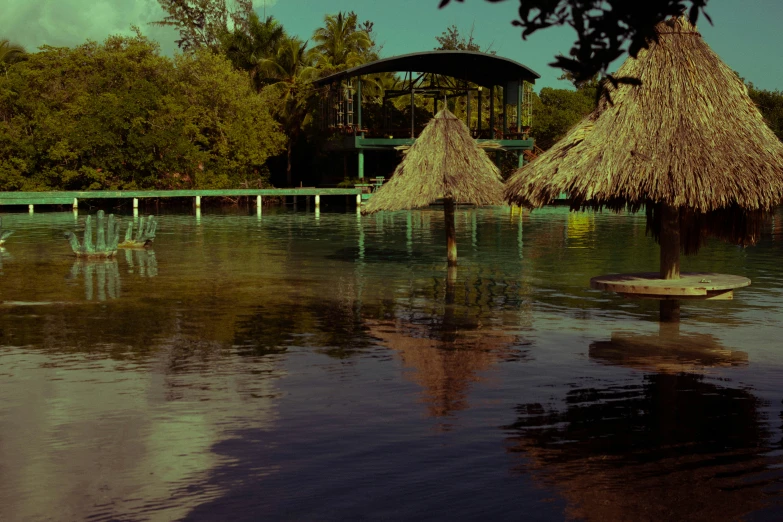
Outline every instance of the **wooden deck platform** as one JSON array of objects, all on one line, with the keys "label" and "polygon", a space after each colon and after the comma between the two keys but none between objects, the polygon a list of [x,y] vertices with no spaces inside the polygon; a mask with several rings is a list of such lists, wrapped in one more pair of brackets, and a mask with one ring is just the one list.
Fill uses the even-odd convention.
[{"label": "wooden deck platform", "polygon": [[740,276],[707,272],[700,272],[680,273],[680,279],[665,280],[661,278],[659,272],[646,272],[644,273],[612,274],[593,277],[590,282],[591,288],[614,292],[629,298],[641,298],[666,300],[673,299],[733,299],[733,289],[745,287],[751,284],[751,279]]}]

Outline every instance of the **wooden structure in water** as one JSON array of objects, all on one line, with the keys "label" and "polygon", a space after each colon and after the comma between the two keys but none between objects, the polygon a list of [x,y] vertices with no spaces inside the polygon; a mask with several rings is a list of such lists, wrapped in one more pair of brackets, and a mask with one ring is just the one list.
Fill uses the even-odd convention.
[{"label": "wooden structure in water", "polygon": [[[520,166],[525,162],[525,152],[535,151],[534,141],[528,133],[532,120],[532,84],[541,76],[518,62],[491,54],[469,51],[428,51],[386,58],[362,65],[325,77],[314,82],[321,90],[320,116],[322,129],[343,136],[327,142],[327,150],[357,154],[358,178],[364,178],[364,155],[366,151],[392,150],[413,145],[430,116],[422,121],[416,122],[416,96],[432,99],[433,115],[439,113],[439,104],[443,101],[445,109],[459,101],[465,106],[465,120],[474,138],[480,143],[491,143],[496,150],[516,152]],[[363,117],[363,86],[365,82],[372,83],[373,76],[381,73],[405,73],[393,89],[383,89],[381,121],[370,127]],[[409,122],[394,121],[391,100],[408,96]],[[484,119],[488,120],[488,128],[483,125]]]}]

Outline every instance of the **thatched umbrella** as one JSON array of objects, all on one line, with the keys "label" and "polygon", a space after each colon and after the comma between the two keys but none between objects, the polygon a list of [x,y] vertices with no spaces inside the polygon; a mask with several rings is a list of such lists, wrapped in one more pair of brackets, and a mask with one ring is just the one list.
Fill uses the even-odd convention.
[{"label": "thatched umbrella", "polygon": [[457,254],[455,234],[454,203],[471,203],[477,205],[487,205],[500,204],[503,199],[503,186],[500,171],[471,136],[468,127],[448,110],[444,108],[428,123],[417,140],[408,150],[389,181],[374,194],[362,211],[363,215],[383,210],[393,211],[427,206],[439,198],[443,198],[448,250],[448,266],[457,266]]},{"label": "thatched umbrella", "polygon": [[648,229],[661,245],[660,279],[679,279],[679,255],[695,253],[709,235],[743,245],[754,244],[760,232],[761,214],[783,201],[783,145],[764,122],[740,78],[706,45],[694,26],[684,16],[663,21],[656,27],[657,41],[623,64],[614,77],[638,78],[642,85],[609,84],[595,111],[572,129],[558,144],[512,175],[504,191],[507,202],[537,208],[567,192],[573,209],[589,208],[637,211],[646,207]]}]

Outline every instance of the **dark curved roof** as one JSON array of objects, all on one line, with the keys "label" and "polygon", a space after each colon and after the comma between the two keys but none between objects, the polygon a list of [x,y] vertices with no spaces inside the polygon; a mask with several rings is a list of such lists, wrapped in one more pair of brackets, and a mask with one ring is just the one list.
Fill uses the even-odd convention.
[{"label": "dark curved roof", "polygon": [[521,79],[532,83],[541,76],[536,72],[513,60],[486,53],[470,51],[427,51],[386,58],[365,64],[316,80],[315,84],[321,86],[348,78],[376,73],[409,71],[438,74],[464,80],[487,87]]}]

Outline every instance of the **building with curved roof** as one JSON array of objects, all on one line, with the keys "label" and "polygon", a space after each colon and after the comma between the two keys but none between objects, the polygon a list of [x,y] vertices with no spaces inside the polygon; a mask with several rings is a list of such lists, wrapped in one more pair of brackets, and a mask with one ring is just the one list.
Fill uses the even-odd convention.
[{"label": "building with curved roof", "polygon": [[[358,177],[364,177],[364,152],[368,150],[391,150],[412,145],[425,125],[442,105],[463,117],[473,137],[479,141],[491,141],[497,149],[516,152],[522,165],[524,151],[534,149],[534,143],[528,133],[532,118],[532,84],[541,76],[524,65],[513,60],[492,54],[472,51],[427,51],[385,58],[327,76],[313,82],[321,92],[320,117],[323,130],[343,136],[328,141],[328,150],[358,153]],[[377,114],[372,118],[363,118],[369,102]]]}]

